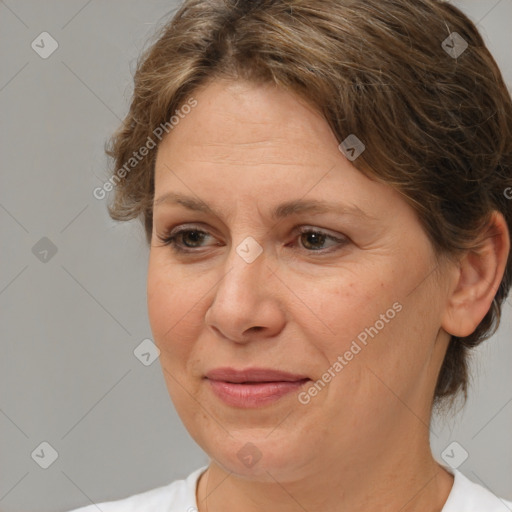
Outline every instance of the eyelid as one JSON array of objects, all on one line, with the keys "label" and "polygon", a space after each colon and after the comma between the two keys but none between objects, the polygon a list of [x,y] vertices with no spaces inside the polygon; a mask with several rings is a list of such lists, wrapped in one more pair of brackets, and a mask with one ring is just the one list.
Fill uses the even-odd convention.
[{"label": "eyelid", "polygon": [[203,232],[208,234],[212,234],[200,225],[188,224],[180,224],[171,230],[168,234],[168,236],[173,236],[180,233],[184,231],[194,231]]},{"label": "eyelid", "polygon": [[[332,238],[339,240],[337,241],[348,239],[347,235],[338,234],[324,228],[319,227],[310,225],[301,225],[294,227],[292,233],[296,233],[311,232],[320,233]],[[168,230],[164,230],[163,236],[170,237],[180,233],[184,231],[196,231],[212,235],[211,231],[209,231],[200,225],[190,224],[181,224],[177,226]]]},{"label": "eyelid", "polygon": [[309,232],[320,233],[331,238],[339,240],[343,240],[349,238],[345,236],[340,234],[335,234],[331,231],[326,229],[308,225],[302,225],[296,227],[293,232],[304,233],[304,232],[308,233]]}]

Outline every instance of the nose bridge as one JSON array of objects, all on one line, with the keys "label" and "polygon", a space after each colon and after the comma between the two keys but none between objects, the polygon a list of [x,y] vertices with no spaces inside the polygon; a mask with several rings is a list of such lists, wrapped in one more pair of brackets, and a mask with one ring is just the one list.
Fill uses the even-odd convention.
[{"label": "nose bridge", "polygon": [[233,244],[226,262],[226,273],[220,284],[217,294],[228,291],[228,297],[232,295],[234,299],[245,302],[250,301],[251,296],[255,300],[255,295],[257,295],[262,281],[262,272],[264,272],[266,261],[262,246],[253,236],[245,236],[240,242]]},{"label": "nose bridge", "polygon": [[206,317],[207,323],[229,339],[239,341],[244,340],[244,333],[253,327],[266,328],[267,334],[276,330],[281,321],[280,315],[272,304],[271,296],[273,288],[268,282],[270,276],[263,275],[268,271],[266,257],[260,244],[253,236],[243,236],[241,241],[234,242],[225,261],[224,274],[218,284]]},{"label": "nose bridge", "polygon": [[226,264],[227,269],[231,269],[230,274],[236,274],[236,279],[249,279],[249,282],[255,273],[260,273],[264,268],[265,259],[263,252],[264,239],[268,227],[260,223],[261,215],[257,200],[253,195],[240,193],[237,196],[234,212],[239,214],[237,218],[233,217],[232,244]]}]

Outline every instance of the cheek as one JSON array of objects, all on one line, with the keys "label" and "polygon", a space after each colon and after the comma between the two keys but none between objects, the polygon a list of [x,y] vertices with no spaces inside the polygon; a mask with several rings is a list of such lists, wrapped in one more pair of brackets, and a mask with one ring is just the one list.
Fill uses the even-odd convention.
[{"label": "cheek", "polygon": [[147,283],[147,301],[149,321],[155,342],[162,351],[177,356],[181,353],[190,350],[203,324],[201,320],[203,316],[201,300],[205,292],[197,286],[198,281],[193,281],[193,288],[191,284],[191,280],[182,276],[177,266],[172,267],[163,261],[157,256],[150,256]]},{"label": "cheek", "polygon": [[198,414],[196,402],[189,397],[197,393],[197,381],[191,377],[193,372],[195,342],[198,338],[202,323],[199,317],[201,308],[200,299],[205,293],[196,289],[188,291],[190,280],[183,277],[175,266],[171,268],[165,261],[161,261],[153,255],[150,259],[147,281],[147,297],[148,315],[154,341],[160,351],[160,363],[169,394],[179,415],[189,423],[194,416]]},{"label": "cheek", "polygon": [[[315,329],[302,323],[303,329],[308,329],[313,339],[324,340],[317,347],[323,354],[322,360],[332,365],[341,355],[343,368],[338,365],[337,376],[343,373],[345,377],[336,379],[335,389],[338,385],[345,387],[344,380],[361,382],[361,375],[368,375],[368,367],[374,370],[377,375],[383,374],[388,381],[400,380],[418,369],[426,358],[429,347],[428,340],[433,333],[428,331],[432,319],[425,313],[425,309],[414,296],[407,297],[400,283],[392,279],[393,273],[390,271],[377,274],[362,273],[346,275],[336,283],[318,287],[312,297],[311,302],[321,321],[315,323]],[[318,325],[322,326],[326,335],[321,337],[316,336]],[[386,281],[378,276],[387,276]]]},{"label": "cheek", "polygon": [[337,338],[324,350],[331,364],[341,355],[344,361],[332,381],[332,388],[324,398],[333,406],[328,408],[336,418],[340,411],[353,411],[347,415],[358,429],[366,428],[363,423],[381,415],[389,417],[389,411],[400,410],[403,401],[413,403],[429,378],[429,364],[434,339],[437,331],[436,310],[424,294],[413,294],[408,297],[391,285],[383,287],[379,285],[375,297],[353,294],[348,301],[342,301],[338,321]]},{"label": "cheek", "polygon": [[[365,329],[371,326],[379,319],[379,315],[392,307],[393,303],[393,291],[390,283],[384,283],[378,280],[376,276],[369,275],[367,271],[358,274],[351,272],[346,274],[340,273],[340,278],[334,283],[314,285],[315,289],[312,294],[311,303],[328,336],[333,342],[329,344],[338,352],[347,350],[351,341],[361,334],[361,338],[364,338]],[[390,315],[395,312],[391,311]]]}]

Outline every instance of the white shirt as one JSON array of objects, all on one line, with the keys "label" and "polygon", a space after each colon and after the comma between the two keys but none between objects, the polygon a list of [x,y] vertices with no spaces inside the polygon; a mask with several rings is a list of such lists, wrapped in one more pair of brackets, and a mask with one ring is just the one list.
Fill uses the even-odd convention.
[{"label": "white shirt", "polygon": [[[167,485],[134,495],[124,499],[86,506],[69,512],[98,512],[98,507],[103,512],[197,512],[196,491],[196,486],[200,476],[208,467],[204,466],[193,472],[185,479],[175,481]],[[444,466],[454,477],[453,487],[441,512],[512,512],[512,501],[501,499],[480,485],[471,481],[459,471]]]}]

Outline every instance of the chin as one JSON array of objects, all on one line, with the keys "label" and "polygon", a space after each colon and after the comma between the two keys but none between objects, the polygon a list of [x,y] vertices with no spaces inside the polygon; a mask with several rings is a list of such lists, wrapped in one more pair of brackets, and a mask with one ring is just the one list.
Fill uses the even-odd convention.
[{"label": "chin", "polygon": [[[281,482],[298,480],[301,476],[303,467],[307,465],[314,464],[313,459],[318,456],[318,446],[311,445],[298,438],[294,439],[290,432],[283,431],[281,436],[277,436],[275,432],[267,430],[258,436],[251,432],[239,431],[230,436],[225,431],[220,439],[214,440],[210,437],[205,441],[205,437],[196,440],[203,450],[224,470],[241,478],[254,481],[275,483],[276,479]],[[306,453],[309,448],[310,454]]]}]

